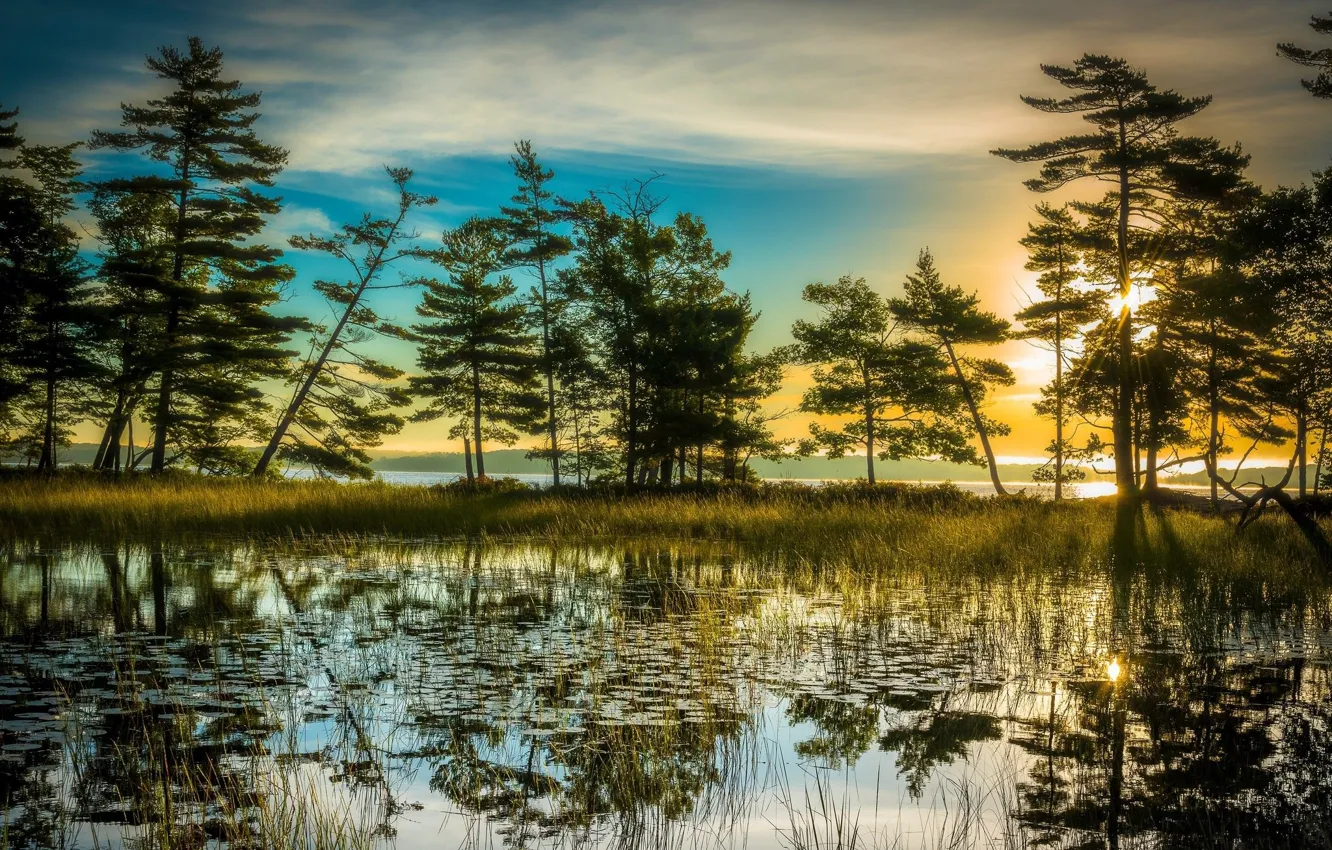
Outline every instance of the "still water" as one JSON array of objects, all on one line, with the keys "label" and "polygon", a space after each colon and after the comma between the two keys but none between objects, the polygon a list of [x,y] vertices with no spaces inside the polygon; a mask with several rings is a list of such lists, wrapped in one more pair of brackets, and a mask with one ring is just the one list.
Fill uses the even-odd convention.
[{"label": "still water", "polygon": [[719,548],[384,542],[342,548],[221,542],[157,547],[10,547],[0,568],[0,772],[5,847],[725,847],[1326,846],[1332,821],[1332,621],[1326,584],[1284,586],[1187,570],[1111,569],[1101,562],[942,577],[894,564],[870,577],[835,567]]}]

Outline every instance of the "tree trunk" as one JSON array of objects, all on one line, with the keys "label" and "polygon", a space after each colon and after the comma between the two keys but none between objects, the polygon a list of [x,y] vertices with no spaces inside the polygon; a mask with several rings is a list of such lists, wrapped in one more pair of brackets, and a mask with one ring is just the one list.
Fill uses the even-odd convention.
[{"label": "tree trunk", "polygon": [[473,401],[473,422],[476,462],[477,476],[482,479],[486,475],[484,467],[482,427],[482,410],[479,371],[477,364],[472,363]]},{"label": "tree trunk", "polygon": [[682,444],[678,451],[678,479],[682,487],[687,483],[687,448]]},{"label": "tree trunk", "polygon": [[[168,421],[170,417],[172,392],[174,388],[174,370],[169,366],[165,366],[160,376],[150,471],[156,474],[165,470]],[[168,313],[165,337],[165,347],[168,352],[174,347],[179,324],[179,309],[174,303]],[[168,353],[168,362],[172,358]]]},{"label": "tree trunk", "polygon": [[544,259],[539,253],[544,243],[544,238],[538,215],[537,235],[538,239],[538,268],[541,298],[541,311],[544,377],[546,381],[548,414],[548,433],[550,444],[553,487],[560,486],[560,475],[559,452],[553,365],[550,346],[548,290]]},{"label": "tree trunk", "polygon": [[1216,323],[1213,319],[1210,326],[1211,336],[1209,352],[1208,373],[1209,435],[1207,454],[1209,469],[1215,471],[1210,477],[1210,495],[1212,507],[1214,512],[1219,510],[1219,500],[1217,476],[1219,472],[1218,464],[1219,444],[1219,395],[1217,355],[1215,334],[1216,330]]},{"label": "tree trunk", "polygon": [[[1055,414],[1056,424],[1054,501],[1061,501],[1063,497],[1063,485],[1064,445],[1063,430],[1064,420],[1063,389],[1062,310],[1055,314]],[[1061,252],[1059,273],[1061,282],[1056,293],[1056,300],[1062,305],[1062,284],[1064,269]]]},{"label": "tree trunk", "polygon": [[56,381],[54,376],[49,370],[45,380],[45,395],[43,419],[43,433],[41,454],[38,465],[38,471],[56,471],[55,438]]},{"label": "tree trunk", "polygon": [[1315,497],[1319,494],[1321,487],[1321,482],[1323,466],[1323,460],[1326,449],[1327,439],[1327,428],[1325,424],[1320,430],[1320,443],[1316,463],[1313,486],[1313,490]]},{"label": "tree trunk", "polygon": [[474,485],[475,483],[471,442],[469,437],[464,434],[463,438],[464,446],[464,458],[466,479],[470,485]]},{"label": "tree trunk", "polygon": [[102,437],[92,465],[93,469],[103,469],[106,464],[112,431],[122,414],[124,401],[124,393],[123,388],[118,390],[116,403],[104,429]]},{"label": "tree trunk", "polygon": [[1298,494],[1301,499],[1305,498],[1307,494],[1307,460],[1308,420],[1307,411],[1302,400],[1296,414],[1296,439],[1298,474]]},{"label": "tree trunk", "polygon": [[997,495],[1006,495],[1006,491],[1001,483],[994,454],[989,441],[986,427],[980,414],[969,385],[961,369],[960,364],[951,343],[945,342],[944,346],[952,365],[965,401],[969,410],[985,455],[992,483]]},{"label": "tree trunk", "polygon": [[1130,207],[1130,184],[1127,157],[1127,129],[1122,119],[1119,126],[1119,145],[1121,161],[1119,169],[1119,207],[1117,241],[1118,269],[1121,303],[1118,332],[1118,393],[1113,424],[1113,437],[1116,460],[1116,483],[1120,497],[1135,495],[1137,489],[1135,471],[1129,464],[1133,457],[1132,424],[1134,385],[1132,373],[1133,350],[1132,329],[1132,316],[1129,304],[1132,283],[1129,265],[1128,246]]},{"label": "tree trunk", "polygon": [[637,375],[635,363],[636,357],[636,352],[631,352],[631,362],[629,368],[628,382],[626,420],[625,482],[627,488],[631,488],[635,485],[634,476],[636,462],[637,398]]},{"label": "tree trunk", "polygon": [[874,412],[872,407],[867,407],[865,411],[866,429],[867,471],[867,478],[868,484],[872,485],[876,484],[875,471],[875,429]]}]

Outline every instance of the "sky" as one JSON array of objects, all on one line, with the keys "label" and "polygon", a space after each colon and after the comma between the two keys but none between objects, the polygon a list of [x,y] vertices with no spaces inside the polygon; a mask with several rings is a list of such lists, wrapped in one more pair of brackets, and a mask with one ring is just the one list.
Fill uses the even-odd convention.
[{"label": "sky", "polygon": [[[853,273],[892,296],[924,246],[932,249],[946,282],[978,292],[986,308],[1011,316],[1035,289],[1019,242],[1039,198],[1020,185],[1034,170],[987,154],[1081,130],[1077,118],[1041,115],[1018,101],[1019,94],[1058,95],[1039,64],[1069,64],[1084,52],[1122,55],[1163,88],[1215,96],[1214,104],[1181,129],[1242,145],[1254,157],[1250,177],[1267,187],[1300,182],[1332,161],[1332,104],[1314,100],[1299,85],[1302,69],[1276,56],[1277,42],[1318,43],[1309,16],[1328,13],[1328,0],[1126,0],[1098,4],[1052,0],[884,0],[880,2],[401,2],[259,3],[40,2],[8,0],[0,47],[0,104],[19,107],[22,133],[36,143],[64,142],[118,126],[120,102],[139,103],[163,90],[142,63],[146,54],[195,34],[224,50],[228,75],[263,93],[260,137],[290,149],[289,165],[276,185],[286,204],[263,236],[276,244],[297,233],[322,232],[393,203],[383,165],[412,166],[418,189],[438,195],[440,203],[412,222],[426,244],[470,215],[491,213],[514,189],[506,160],[515,139],[531,139],[565,197],[577,197],[655,174],[669,210],[690,210],[704,219],[718,248],[733,251],[728,286],[751,294],[762,315],[752,341],[759,350],[787,342],[805,284]],[[1050,355],[1015,340],[992,352],[1014,368],[1018,383],[995,394],[988,413],[1014,427],[994,443],[1002,459],[1038,457],[1052,434],[1030,409],[1052,367]],[[327,314],[308,284],[339,270],[317,256],[288,251],[298,275],[282,308],[318,319]],[[447,425],[412,424],[384,445],[397,451],[453,449],[442,437]],[[91,178],[143,167],[134,156],[97,152],[84,155]],[[395,289],[376,302],[383,314],[410,321],[416,295]],[[807,379],[796,372],[773,404],[794,408]],[[409,349],[389,346],[382,353],[404,369],[413,366]],[[781,425],[790,437],[803,433],[809,420],[795,415]]]}]

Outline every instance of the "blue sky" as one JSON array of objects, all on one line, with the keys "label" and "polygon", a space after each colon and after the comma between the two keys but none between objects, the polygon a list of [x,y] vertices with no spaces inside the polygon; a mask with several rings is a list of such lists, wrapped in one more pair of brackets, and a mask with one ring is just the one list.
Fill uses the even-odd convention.
[{"label": "blue sky", "polygon": [[[1068,63],[1083,52],[1112,52],[1146,68],[1160,85],[1217,99],[1187,130],[1241,143],[1255,156],[1252,177],[1268,185],[1297,182],[1332,158],[1332,105],[1314,101],[1297,84],[1302,70],[1275,57],[1276,41],[1315,42],[1306,20],[1327,5],[1296,0],[1127,1],[1098,5],[1045,0],[846,3],[194,3],[44,3],[10,0],[0,41],[0,104],[20,106],[24,135],[39,142],[65,141],[117,123],[119,102],[140,102],[160,89],[143,67],[143,55],[194,33],[225,50],[230,75],[265,93],[260,134],[291,149],[290,167],[278,184],[288,206],[268,231],[276,242],[295,232],[319,231],[390,202],[382,164],[409,165],[442,203],[415,223],[427,240],[470,214],[491,211],[512,192],[505,160],[513,140],[528,137],[558,174],[556,189],[569,197],[659,172],[669,208],[694,211],[706,220],[719,247],[735,252],[729,285],[752,292],[763,317],[755,333],[759,348],[786,342],[804,284],[851,272],[889,293],[896,288],[921,246],[930,245],[949,280],[977,290],[991,309],[1011,314],[1030,285],[1018,244],[1036,198],[1019,185],[1029,171],[985,153],[1079,129],[1076,120],[1040,116],[1018,102],[1018,93],[1053,93],[1037,67],[1040,62]],[[1024,425],[999,444],[1001,454],[1034,455],[1049,437],[1030,418],[1029,403],[1045,372],[1040,353],[1012,342],[999,353],[1018,369],[1019,384],[996,401],[995,414]],[[299,276],[288,309],[319,315],[306,287],[315,274],[334,271],[314,258],[291,252]],[[98,153],[88,160],[93,175],[141,167],[134,159]],[[387,294],[382,311],[409,320],[414,298],[406,291]],[[389,446],[428,449],[438,441],[414,425]],[[797,375],[784,398],[792,403],[801,388]],[[389,355],[410,367],[407,351]]]}]

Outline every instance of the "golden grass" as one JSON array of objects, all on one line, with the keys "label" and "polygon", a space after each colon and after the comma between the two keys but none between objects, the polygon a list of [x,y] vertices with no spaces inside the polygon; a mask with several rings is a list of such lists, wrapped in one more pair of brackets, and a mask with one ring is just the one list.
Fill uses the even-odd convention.
[{"label": "golden grass", "polygon": [[[732,541],[790,558],[876,568],[901,559],[940,570],[1038,567],[1043,570],[1116,555],[1116,510],[1110,503],[1096,501],[1055,504],[1028,499],[981,499],[951,488],[847,485],[818,489],[784,486],[700,492],[512,491],[473,493],[442,488],[304,481],[258,481],[177,476],[123,479],[75,474],[51,479],[22,476],[0,479],[0,537],[51,542],[169,541],[203,536],[312,537],[447,539],[480,536],[579,541],[633,538]],[[1285,517],[1268,516],[1238,536],[1230,520],[1187,511],[1146,509],[1134,515],[1127,557],[1166,564],[1176,556],[1224,570],[1306,572],[1321,570],[1308,547]],[[1121,517],[1118,538],[1128,531]]]}]

